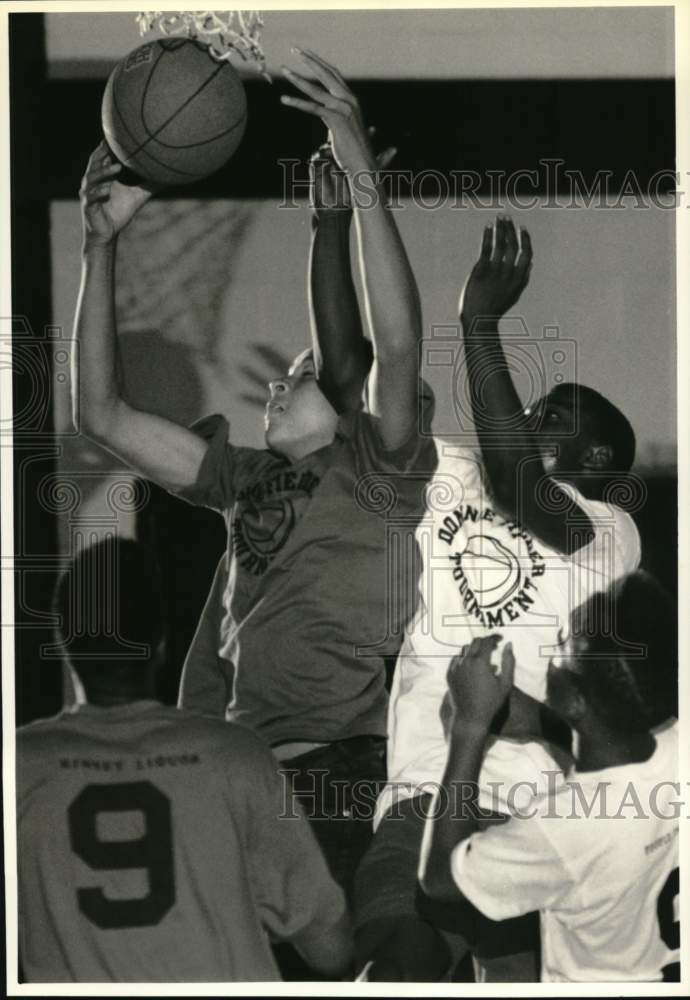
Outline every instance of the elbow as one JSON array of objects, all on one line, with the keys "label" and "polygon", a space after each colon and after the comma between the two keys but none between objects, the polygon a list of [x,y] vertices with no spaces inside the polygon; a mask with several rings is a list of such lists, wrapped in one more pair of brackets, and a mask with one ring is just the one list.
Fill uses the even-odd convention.
[{"label": "elbow", "polygon": [[445,895],[442,881],[428,866],[419,879],[419,884],[424,895],[428,898],[434,901],[439,901]]},{"label": "elbow", "polygon": [[351,938],[346,941],[341,942],[340,947],[335,948],[329,958],[318,971],[330,978],[337,979],[342,978],[348,975],[350,971],[355,958],[354,946]]},{"label": "elbow", "polygon": [[450,870],[449,858],[447,863],[441,865],[437,863],[427,863],[419,876],[419,883],[422,891],[427,898],[435,902],[444,903],[458,902],[459,892],[452,878]]},{"label": "elbow", "polygon": [[77,432],[97,444],[105,444],[111,439],[116,422],[117,412],[117,403],[96,405],[83,400],[80,407],[74,406],[72,419]]},{"label": "elbow", "polygon": [[77,432],[92,442],[100,444],[107,439],[107,423],[97,414],[82,411],[80,415],[73,415],[73,423]]}]

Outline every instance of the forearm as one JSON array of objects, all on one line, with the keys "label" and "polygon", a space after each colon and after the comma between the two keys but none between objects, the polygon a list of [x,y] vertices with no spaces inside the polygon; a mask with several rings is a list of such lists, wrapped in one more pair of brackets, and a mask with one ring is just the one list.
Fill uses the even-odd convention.
[{"label": "forearm", "polygon": [[85,247],[82,264],[82,277],[75,322],[76,349],[72,355],[72,400],[74,421],[85,433],[98,434],[107,424],[121,398],[118,377],[119,362],[115,319],[114,278],[116,242]]},{"label": "forearm", "polygon": [[292,944],[307,963],[318,972],[330,978],[338,978],[346,975],[354,958],[353,932],[349,916],[345,913],[337,923],[320,927],[312,927],[301,935],[292,939]]},{"label": "forearm", "polygon": [[447,763],[433,812],[427,817],[420,879],[424,891],[434,899],[447,900],[458,896],[459,890],[455,887],[450,870],[451,855],[455,847],[478,830],[478,780],[489,731],[488,725],[466,721],[456,723],[451,733]]},{"label": "forearm", "polygon": [[365,298],[365,308],[377,359],[384,360],[389,356],[397,357],[402,354],[415,353],[421,333],[421,310],[418,289],[407,254],[391,210],[387,207],[382,186],[376,183],[376,164],[363,160],[356,170],[350,172],[349,176],[358,238],[358,252]]},{"label": "forearm", "polygon": [[312,342],[318,380],[323,392],[338,412],[357,409],[361,399],[363,386],[371,365],[371,346],[364,337],[350,262],[350,235],[351,211],[344,209],[323,213],[314,219],[309,268],[309,299]]},{"label": "forearm", "polygon": [[511,378],[509,366],[499,335],[497,319],[473,319],[462,316],[462,323],[471,405],[476,429],[488,478],[495,496],[515,506],[519,495],[519,474],[527,469],[533,472],[536,466],[528,460],[538,457],[538,449],[522,415],[522,404]]}]

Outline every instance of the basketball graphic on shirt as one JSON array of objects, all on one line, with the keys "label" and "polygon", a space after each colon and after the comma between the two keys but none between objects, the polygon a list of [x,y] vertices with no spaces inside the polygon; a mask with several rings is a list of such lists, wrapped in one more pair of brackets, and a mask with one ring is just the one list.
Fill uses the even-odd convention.
[{"label": "basketball graphic on shirt", "polygon": [[270,557],[282,549],[295,524],[295,513],[292,500],[284,499],[273,504],[261,506],[258,516],[252,517],[244,513],[242,517],[243,534],[246,541],[251,549],[258,555]]},{"label": "basketball graphic on shirt", "polygon": [[492,607],[508,600],[520,585],[521,575],[520,566],[516,555],[500,542],[491,536],[477,534],[469,537],[465,548],[459,558],[460,565],[472,589],[483,607]]}]

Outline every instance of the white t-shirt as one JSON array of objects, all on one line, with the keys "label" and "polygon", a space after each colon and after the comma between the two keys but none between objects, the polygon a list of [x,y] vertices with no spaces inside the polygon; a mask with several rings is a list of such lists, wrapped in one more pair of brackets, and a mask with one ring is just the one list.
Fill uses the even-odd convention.
[{"label": "white t-shirt", "polygon": [[[440,711],[447,688],[446,675],[451,658],[475,637],[498,632],[512,644],[516,660],[515,685],[537,700],[545,700],[547,664],[554,652],[560,628],[568,632],[570,612],[594,592],[605,590],[612,581],[638,568],[640,556],[640,538],[631,516],[613,504],[588,500],[570,485],[563,485],[564,492],[588,515],[595,533],[591,542],[569,556],[550,549],[527,531],[498,512],[484,484],[481,455],[437,439],[439,465],[427,488],[426,511],[415,533],[423,561],[417,612],[403,639],[393,680],[389,709],[388,771],[390,783],[411,787],[441,780],[446,758],[446,745]],[[377,805],[377,819],[389,807],[393,795],[392,788],[385,788]],[[575,511],[571,516],[575,531],[582,519]]]},{"label": "white t-shirt", "polygon": [[657,749],[647,762],[586,773],[573,772],[559,790],[535,802],[532,816],[514,819],[468,838],[455,849],[450,860],[453,878],[464,895],[490,919],[501,920],[541,910],[542,982],[656,981],[672,977],[670,966],[679,961],[678,884],[678,784],[678,745],[676,724],[657,734]]}]

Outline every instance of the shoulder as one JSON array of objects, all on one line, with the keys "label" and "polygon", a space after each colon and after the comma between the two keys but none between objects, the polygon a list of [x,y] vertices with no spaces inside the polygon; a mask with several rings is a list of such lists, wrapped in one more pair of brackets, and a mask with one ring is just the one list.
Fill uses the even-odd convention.
[{"label": "shoulder", "polygon": [[677,719],[670,719],[653,731],[657,746],[656,754],[662,757],[667,758],[677,763],[679,750],[679,727]]},{"label": "shoulder", "polygon": [[596,551],[606,547],[616,554],[617,565],[615,569],[616,576],[633,571],[639,564],[641,556],[641,543],[638,529],[631,515],[621,506],[611,500],[596,500],[587,498],[571,484],[558,481],[558,485],[569,498],[589,518],[594,534],[592,541],[580,552]]},{"label": "shoulder", "polygon": [[363,465],[365,470],[392,472],[419,471],[429,475],[435,469],[437,461],[435,440],[431,433],[430,424],[434,406],[433,393],[427,384],[420,379],[418,393],[418,407],[417,418],[407,440],[398,448],[386,449],[380,431],[380,419],[363,409],[341,415],[337,433],[354,447],[358,464]]},{"label": "shoulder", "polygon": [[239,460],[253,460],[257,462],[279,461],[276,455],[266,449],[259,449],[233,444],[230,439],[230,424],[228,420],[223,414],[216,413],[203,417],[191,424],[189,429],[209,444],[218,454],[231,453],[235,463]]},{"label": "shoulder", "polygon": [[480,481],[483,476],[483,463],[481,452],[469,444],[460,442],[453,439],[436,436],[435,441],[438,458],[437,474],[458,472],[463,475],[470,473]]},{"label": "shoulder", "polygon": [[424,507],[424,490],[436,470],[437,456],[433,437],[420,436],[415,430],[401,447],[394,450],[387,449],[383,443],[378,427],[378,419],[363,411],[342,417],[338,432],[344,452],[334,461],[340,466],[347,469],[349,477],[354,477],[357,501],[363,510],[382,515],[397,510],[421,513]]},{"label": "shoulder", "polygon": [[275,770],[276,760],[269,747],[252,731],[236,723],[182,709],[171,709],[176,715],[176,723],[184,733],[185,740],[194,741],[221,756],[231,756],[235,763],[243,760],[255,762],[259,766],[269,767]]},{"label": "shoulder", "polygon": [[173,492],[180,498],[196,505],[207,506],[222,513],[231,507],[237,495],[250,481],[261,477],[268,468],[281,462],[279,457],[265,449],[257,449],[231,444],[229,440],[229,423],[222,414],[213,414],[195,422],[189,428],[206,442],[207,448],[199,470],[196,482],[191,486]]},{"label": "shoulder", "polygon": [[16,740],[17,748],[27,751],[40,746],[54,739],[61,739],[69,721],[76,717],[76,711],[69,709],[65,709],[54,716],[47,718],[35,720],[18,728],[16,732]]},{"label": "shoulder", "polygon": [[66,709],[55,716],[34,721],[17,729],[15,744],[18,788],[25,790],[33,784],[42,775],[47,764],[79,750],[83,741],[76,720],[78,713],[73,709]]}]

